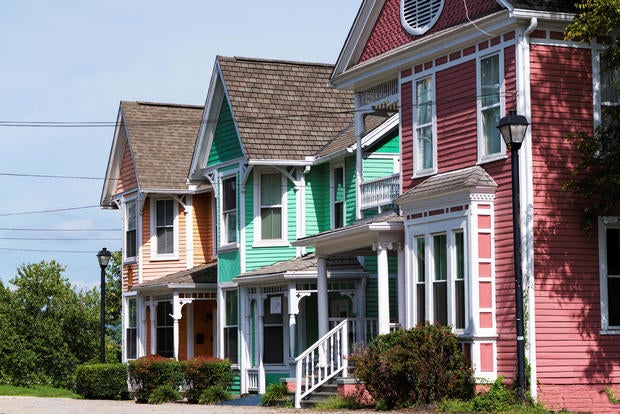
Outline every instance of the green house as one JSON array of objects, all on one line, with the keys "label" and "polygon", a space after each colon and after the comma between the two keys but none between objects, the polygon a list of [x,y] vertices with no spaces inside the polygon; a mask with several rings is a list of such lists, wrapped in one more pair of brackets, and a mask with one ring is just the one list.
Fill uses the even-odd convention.
[{"label": "green house", "polygon": [[[400,193],[400,169],[398,116],[385,111],[354,115],[354,94],[327,87],[333,65],[226,57],[219,56],[216,61],[189,174],[190,187],[212,186],[214,193],[214,241],[218,272],[217,298],[218,306],[216,356],[229,358],[239,371],[241,393],[264,392],[266,384],[299,375],[299,365],[295,360],[333,327],[346,325],[345,343],[362,342],[399,322],[396,298],[397,249],[390,249],[390,255],[378,255],[372,240],[357,252],[344,256],[330,255],[316,239],[337,240],[339,231],[373,233],[377,223],[382,223],[381,237],[396,246],[401,244],[402,220],[394,212],[393,201]],[[389,301],[387,328],[379,325],[384,306],[379,306],[378,268],[386,275]],[[324,348],[316,365],[325,367],[328,356]]]}]

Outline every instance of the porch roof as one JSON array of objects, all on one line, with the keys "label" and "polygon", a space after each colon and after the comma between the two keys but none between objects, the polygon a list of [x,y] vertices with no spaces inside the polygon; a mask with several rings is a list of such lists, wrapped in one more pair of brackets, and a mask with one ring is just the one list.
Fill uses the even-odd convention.
[{"label": "porch roof", "polygon": [[180,288],[190,289],[200,287],[208,287],[205,285],[211,285],[215,287],[217,283],[217,262],[211,262],[202,264],[191,269],[181,271],[135,285],[132,289],[136,291],[149,290],[167,288],[167,289]]},{"label": "porch roof", "polygon": [[[308,278],[316,278],[318,267],[318,257],[313,253],[304,256],[285,261],[280,262],[244,273],[233,280],[241,284],[269,280],[278,280]],[[332,278],[339,277],[366,277],[367,273],[355,257],[347,256],[332,256],[327,259],[327,275]]]},{"label": "porch roof", "polygon": [[472,192],[472,190],[482,190],[486,189],[494,192],[497,187],[496,183],[490,175],[480,166],[472,167],[444,173],[433,176],[409,190],[396,199],[395,203],[402,205],[409,204],[418,201],[454,193]]},{"label": "porch roof", "polygon": [[359,220],[347,226],[326,231],[311,236],[303,237],[291,243],[295,246],[314,246],[318,255],[324,256],[328,256],[346,253],[354,256],[371,254],[373,244],[379,242],[391,242],[398,243],[403,241],[403,218],[397,213],[393,212],[379,215]]}]

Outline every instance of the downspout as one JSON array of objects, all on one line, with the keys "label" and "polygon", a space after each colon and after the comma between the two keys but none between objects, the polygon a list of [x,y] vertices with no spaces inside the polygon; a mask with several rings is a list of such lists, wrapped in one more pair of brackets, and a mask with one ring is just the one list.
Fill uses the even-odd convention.
[{"label": "downspout", "polygon": [[[527,319],[526,324],[527,335],[526,350],[530,367],[530,394],[533,399],[537,400],[537,371],[535,321],[536,317],[535,308],[535,289],[533,223],[533,169],[532,148],[534,144],[532,140],[532,128],[530,127],[524,140],[523,150],[526,156],[520,158],[520,181],[522,185],[520,192],[525,196],[521,200],[521,215],[520,220],[522,231],[522,267],[525,278]],[[532,17],[528,27],[524,30],[518,50],[519,55],[517,68],[518,72],[517,77],[517,111],[532,122],[531,100],[530,35],[538,27],[538,18]]]}]

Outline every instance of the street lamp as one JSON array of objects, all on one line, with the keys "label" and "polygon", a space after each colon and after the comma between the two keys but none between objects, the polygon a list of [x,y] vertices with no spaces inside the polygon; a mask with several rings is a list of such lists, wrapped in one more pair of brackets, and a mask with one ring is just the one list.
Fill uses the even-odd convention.
[{"label": "street lamp", "polygon": [[100,362],[105,364],[105,270],[110,260],[111,256],[111,252],[104,248],[97,253],[98,262],[101,270],[101,279],[100,292],[101,296],[100,327]]},{"label": "street lamp", "polygon": [[510,111],[508,115],[502,118],[497,126],[506,144],[510,148],[511,154],[512,187],[513,227],[514,257],[515,291],[516,317],[517,361],[517,389],[520,400],[524,403],[525,381],[525,363],[524,330],[523,287],[522,279],[521,258],[520,208],[519,179],[519,161],[518,152],[522,144],[529,124],[526,118],[521,115],[517,115],[515,111]]}]

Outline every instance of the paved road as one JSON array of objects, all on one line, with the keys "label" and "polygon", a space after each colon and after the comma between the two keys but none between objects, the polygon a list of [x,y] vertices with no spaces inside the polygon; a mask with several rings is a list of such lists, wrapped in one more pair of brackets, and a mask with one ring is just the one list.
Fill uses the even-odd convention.
[{"label": "paved road", "polygon": [[[280,408],[249,406],[217,405],[192,405],[181,403],[172,403],[159,405],[137,404],[132,401],[82,400],[59,398],[18,397],[0,396],[0,414],[105,414],[109,413],[118,414],[155,414],[159,413],[174,414],[231,414],[235,413],[250,414],[280,414],[284,413],[293,414],[305,413],[312,414],[321,414],[321,411],[298,410],[287,408]],[[354,410],[355,414],[375,413],[377,412]],[[331,414],[343,414],[348,412],[327,411]]]}]

